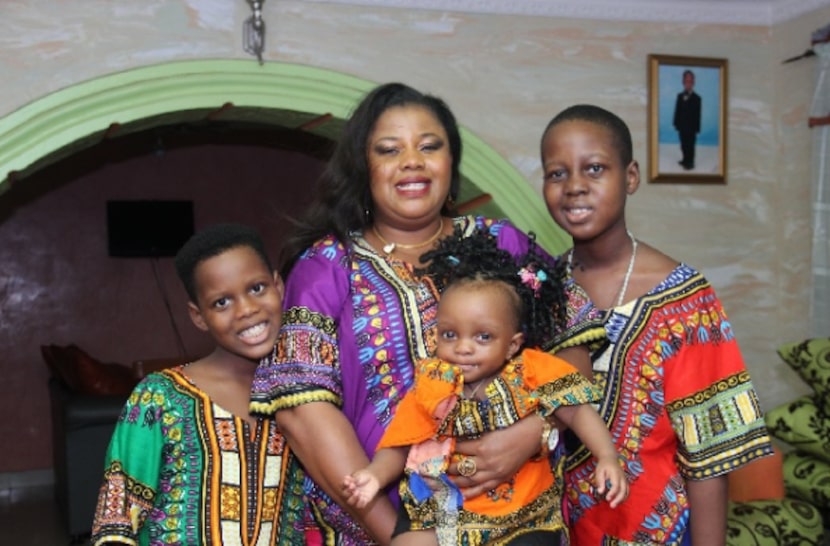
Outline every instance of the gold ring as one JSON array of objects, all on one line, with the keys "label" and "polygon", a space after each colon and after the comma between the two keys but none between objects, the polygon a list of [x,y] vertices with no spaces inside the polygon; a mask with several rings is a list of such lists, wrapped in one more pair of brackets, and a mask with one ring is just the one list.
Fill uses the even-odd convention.
[{"label": "gold ring", "polygon": [[456,469],[460,475],[468,478],[472,477],[477,471],[477,466],[474,459],[470,457],[463,457],[457,464]]}]

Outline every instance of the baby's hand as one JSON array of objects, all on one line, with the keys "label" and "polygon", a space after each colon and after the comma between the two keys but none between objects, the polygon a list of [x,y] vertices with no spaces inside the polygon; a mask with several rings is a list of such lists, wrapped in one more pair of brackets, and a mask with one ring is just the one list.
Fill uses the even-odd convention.
[{"label": "baby's hand", "polygon": [[346,494],[348,503],[353,506],[359,508],[365,507],[377,494],[380,488],[379,481],[372,473],[365,469],[361,469],[345,477],[343,483],[343,490]]},{"label": "baby's hand", "polygon": [[611,508],[615,508],[627,498],[629,493],[629,484],[625,475],[616,457],[609,457],[598,462],[594,477],[595,489],[597,498],[605,500],[609,502]]}]

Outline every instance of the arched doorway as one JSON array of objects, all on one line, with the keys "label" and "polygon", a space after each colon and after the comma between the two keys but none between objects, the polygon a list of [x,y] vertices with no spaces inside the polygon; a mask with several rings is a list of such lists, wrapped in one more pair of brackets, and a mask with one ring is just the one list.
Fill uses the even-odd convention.
[{"label": "arched doorway", "polygon": [[[294,129],[301,128],[319,136],[334,139],[339,133],[342,121],[374,83],[333,71],[295,64],[271,62],[263,65],[241,60],[198,60],[167,63],[133,69],[83,82],[41,98],[0,119],[0,140],[5,144],[0,151],[0,195],[17,181],[24,184],[26,176],[42,167],[110,137],[159,125],[207,119],[227,121],[257,121]],[[559,251],[567,245],[564,234],[553,225],[541,200],[522,176],[490,147],[475,135],[461,127],[465,150],[460,170],[466,181],[460,200],[470,199],[483,192],[493,196],[492,210],[497,210],[513,220],[521,229],[537,231],[539,243],[550,251]]]}]

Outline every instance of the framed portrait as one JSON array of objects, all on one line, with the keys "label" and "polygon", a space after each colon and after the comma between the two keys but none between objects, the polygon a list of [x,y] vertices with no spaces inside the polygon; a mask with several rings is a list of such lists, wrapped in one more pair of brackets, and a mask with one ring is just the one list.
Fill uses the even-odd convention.
[{"label": "framed portrait", "polygon": [[648,182],[703,183],[725,184],[727,151],[727,59],[721,59],[650,54],[648,60]]}]

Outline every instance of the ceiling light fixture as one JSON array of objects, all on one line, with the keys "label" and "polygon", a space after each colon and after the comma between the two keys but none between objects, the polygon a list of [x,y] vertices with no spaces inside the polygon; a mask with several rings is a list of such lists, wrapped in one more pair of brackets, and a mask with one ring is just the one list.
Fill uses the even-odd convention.
[{"label": "ceiling light fixture", "polygon": [[261,66],[264,63],[262,55],[264,51],[265,41],[265,24],[262,15],[262,5],[265,0],[247,0],[252,10],[252,15],[245,20],[243,27],[243,47],[246,52],[256,56]]}]

